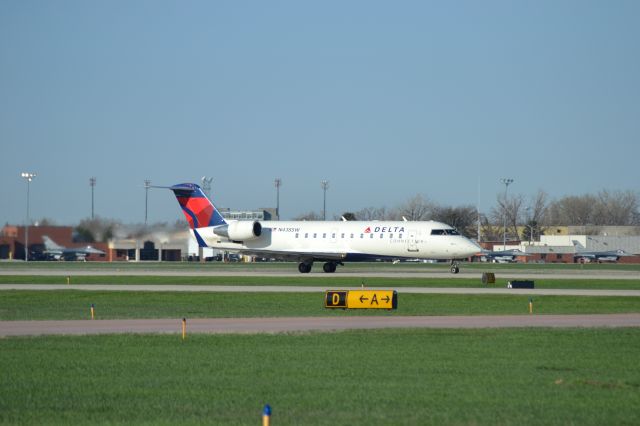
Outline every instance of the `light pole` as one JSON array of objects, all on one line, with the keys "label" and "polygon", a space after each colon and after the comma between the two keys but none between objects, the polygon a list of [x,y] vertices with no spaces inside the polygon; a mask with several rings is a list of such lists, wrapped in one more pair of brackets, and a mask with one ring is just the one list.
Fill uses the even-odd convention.
[{"label": "light pole", "polygon": [[29,204],[30,196],[30,182],[36,177],[35,173],[26,172],[22,172],[21,177],[25,179],[27,183],[27,202],[26,206],[27,208],[26,213],[25,236],[25,261],[28,261],[29,256],[28,249],[28,235],[30,220],[30,202]]},{"label": "light pole", "polygon": [[90,185],[91,189],[91,218],[93,221],[94,217],[94,189],[96,185],[96,179],[95,177],[91,177],[89,180]]},{"label": "light pole", "polygon": [[148,215],[148,193],[151,183],[151,181],[147,179],[144,180],[145,192],[145,226],[147,225]]},{"label": "light pole", "polygon": [[280,220],[279,201],[279,194],[280,186],[282,185],[282,181],[279,177],[274,180],[274,184],[276,188],[277,196],[276,212],[277,220]]},{"label": "light pole", "polygon": [[506,226],[507,206],[507,194],[508,186],[515,181],[511,178],[501,178],[500,180],[505,186],[504,207],[503,230],[503,250],[506,250]]},{"label": "light pole", "polygon": [[326,221],[326,192],[329,186],[329,184],[328,180],[322,180],[321,183],[321,189],[322,187],[324,193],[323,200],[323,221]]}]

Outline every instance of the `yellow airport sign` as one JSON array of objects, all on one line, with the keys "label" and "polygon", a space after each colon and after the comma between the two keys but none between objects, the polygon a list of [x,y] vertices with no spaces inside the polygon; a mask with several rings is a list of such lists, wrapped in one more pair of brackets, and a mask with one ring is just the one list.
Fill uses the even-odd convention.
[{"label": "yellow airport sign", "polygon": [[325,297],[325,308],[362,309],[397,309],[397,292],[393,290],[327,290]]},{"label": "yellow airport sign", "polygon": [[325,300],[325,307],[328,308],[343,308],[343,309],[347,308],[347,295],[348,291],[344,290],[330,290],[326,291]]}]

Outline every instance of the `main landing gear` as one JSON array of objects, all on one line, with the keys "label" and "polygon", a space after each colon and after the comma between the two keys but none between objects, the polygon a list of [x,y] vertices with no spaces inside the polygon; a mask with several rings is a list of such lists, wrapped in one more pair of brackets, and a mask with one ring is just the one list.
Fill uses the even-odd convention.
[{"label": "main landing gear", "polygon": [[[323,271],[326,273],[334,273],[336,270],[338,264],[342,265],[342,262],[329,261],[323,264]],[[299,262],[298,268],[300,273],[308,273],[312,270],[313,262],[305,261],[307,262]]]},{"label": "main landing gear", "polygon": [[300,273],[308,273],[310,272],[312,268],[313,262],[301,262],[300,264],[299,262],[298,268]]},{"label": "main landing gear", "polygon": [[334,262],[328,262],[323,264],[323,271],[326,273],[334,273],[336,270],[337,264]]},{"label": "main landing gear", "polygon": [[456,274],[459,273],[459,266],[457,261],[452,260],[451,262],[450,271],[452,274]]}]

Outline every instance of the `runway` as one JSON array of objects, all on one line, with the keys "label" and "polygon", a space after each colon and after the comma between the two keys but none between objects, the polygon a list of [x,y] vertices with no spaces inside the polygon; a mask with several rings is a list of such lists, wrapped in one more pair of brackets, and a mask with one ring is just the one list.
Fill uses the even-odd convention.
[{"label": "runway", "polygon": [[[191,333],[224,334],[247,333],[282,333],[318,331],[327,332],[362,329],[413,328],[429,328],[433,329],[452,328],[474,329],[481,328],[527,328],[531,327],[572,328],[613,327],[640,327],[640,313],[628,314],[586,315],[516,315],[494,316],[429,316],[321,317],[251,318],[187,319],[187,335]],[[136,320],[19,321],[0,321],[0,337],[38,335],[86,335],[132,333],[181,333],[182,319],[140,319]]]},{"label": "runway", "polygon": [[[210,266],[204,266],[198,269],[189,269],[157,267],[135,264],[120,268],[84,266],[82,268],[64,267],[50,267],[26,268],[4,265],[0,269],[0,275],[33,276],[171,276],[206,277],[295,277],[302,280],[314,277],[328,278],[333,277],[392,278],[470,279],[481,279],[482,271],[463,271],[457,274],[452,274],[441,269],[425,269],[401,266],[396,268],[392,265],[377,266],[369,268],[361,267],[340,268],[335,274],[327,274],[318,269],[308,274],[299,273],[296,266],[292,264],[290,268],[263,266],[248,267],[243,266],[235,267],[223,265],[218,269],[218,265]],[[530,280],[543,279],[575,279],[592,280],[597,279],[640,280],[640,272],[627,270],[571,270],[537,269],[533,268],[524,270],[511,269],[499,270],[494,270],[488,265],[486,270],[495,272],[496,278],[505,279],[525,279]]]},{"label": "runway", "polygon": [[[219,285],[189,285],[167,284],[159,285],[153,284],[145,285],[97,284],[74,284],[70,285],[54,284],[0,284],[0,291],[16,290],[47,291],[66,291],[70,290],[89,291],[167,292],[227,292],[276,293],[322,293],[328,290],[359,290],[363,287],[329,286],[273,286]],[[394,289],[400,294],[450,294],[473,295],[511,295],[586,296],[640,297],[640,290],[574,289],[519,289],[497,288],[445,287],[400,287],[392,288],[392,286],[384,289]],[[365,287],[365,289],[383,289],[383,287]]]}]

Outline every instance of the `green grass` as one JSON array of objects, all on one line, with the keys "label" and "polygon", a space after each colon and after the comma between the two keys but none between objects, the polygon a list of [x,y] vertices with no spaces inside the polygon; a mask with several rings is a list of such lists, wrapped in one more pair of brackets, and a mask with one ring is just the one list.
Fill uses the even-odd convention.
[{"label": "green grass", "polygon": [[[529,295],[457,295],[435,294],[399,294],[397,311],[377,310],[356,310],[324,309],[324,293],[192,293],[170,292],[90,292],[69,290],[65,291],[4,291],[0,293],[0,320],[89,319],[90,307],[94,303],[97,319],[146,318],[183,318],[309,316],[378,315],[392,316],[417,315],[483,315],[528,314]],[[640,312],[640,297],[584,297],[562,296],[535,296],[533,300],[535,314],[571,314],[626,313]]]},{"label": "green grass", "polygon": [[[153,276],[135,275],[70,275],[71,288],[74,284],[110,284],[201,285],[244,285],[257,286],[261,285],[354,287],[359,286],[392,288],[401,287],[458,287],[479,288],[486,287],[481,281],[480,275],[477,279],[461,278],[411,278],[363,277],[343,276],[339,275],[325,276],[294,276],[290,277],[262,276],[168,276],[155,275]],[[590,279],[547,279],[542,276],[538,279],[534,279],[536,288],[547,289],[615,289],[636,290],[640,289],[640,280]],[[0,275],[0,284],[67,284],[67,276],[45,275]],[[496,282],[488,287],[506,287],[508,279],[497,277]]]},{"label": "green grass", "polygon": [[107,336],[12,338],[0,339],[0,424],[219,424],[258,425],[263,404],[272,404],[274,425],[431,424],[517,425],[526,424],[578,424],[582,425],[635,424],[640,423],[640,363],[636,362],[640,347],[640,329],[523,329],[492,330],[389,330],[265,335],[192,335],[183,343],[178,335],[113,335]]}]

